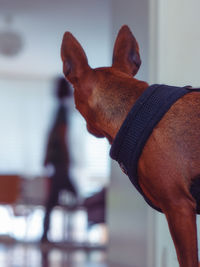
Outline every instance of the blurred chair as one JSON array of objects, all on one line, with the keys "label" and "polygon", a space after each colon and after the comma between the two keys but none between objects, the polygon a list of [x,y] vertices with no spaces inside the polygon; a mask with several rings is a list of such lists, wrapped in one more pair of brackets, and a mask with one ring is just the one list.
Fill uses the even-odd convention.
[{"label": "blurred chair", "polygon": [[[5,208],[8,214],[9,218],[9,220],[12,220],[13,218],[14,213],[13,213],[16,202],[17,203],[20,193],[20,177],[17,175],[1,174],[0,177],[0,205],[3,205]],[[8,236],[4,235],[2,237],[1,241],[7,242],[12,241],[11,234],[10,230],[8,230]],[[2,220],[5,218],[1,218]]]},{"label": "blurred chair", "polygon": [[17,201],[19,197],[20,193],[20,177],[17,175],[0,175],[0,204],[15,204]]},{"label": "blurred chair", "polygon": [[108,235],[106,223],[106,196],[107,188],[103,187],[100,191],[85,199],[83,205],[85,208],[87,213],[88,225],[88,233],[89,243],[90,241],[90,234],[93,232],[89,231],[95,228],[93,228],[94,224],[98,230],[99,234],[99,239],[96,235],[95,241],[93,240],[92,242],[96,242],[102,245],[106,245],[108,240]]},{"label": "blurred chair", "polygon": [[18,202],[23,204],[36,206],[39,205],[44,206],[48,197],[49,191],[49,179],[45,177],[36,177],[31,179],[29,178],[23,177],[22,179],[21,177],[20,196],[20,197]]},{"label": "blurred chair", "polygon": [[106,189],[105,186],[102,190],[88,198],[84,201],[83,205],[86,209],[88,217],[88,225],[89,227],[95,224],[104,223],[106,222]]}]

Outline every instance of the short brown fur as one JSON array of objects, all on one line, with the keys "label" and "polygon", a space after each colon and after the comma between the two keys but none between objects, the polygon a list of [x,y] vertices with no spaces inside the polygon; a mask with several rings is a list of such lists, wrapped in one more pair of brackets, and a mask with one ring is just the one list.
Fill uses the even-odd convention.
[{"label": "short brown fur", "polygon": [[[154,129],[147,142],[144,148],[138,164],[139,183],[146,196],[151,200],[153,204],[161,209],[164,213],[167,219],[172,238],[175,246],[180,267],[198,267],[197,231],[196,222],[196,203],[190,192],[190,187],[193,180],[200,175],[200,93],[192,92],[179,99],[168,111]],[[84,50],[71,33],[67,32],[64,35],[61,50],[61,55],[63,63],[63,70],[66,78],[73,84],[75,101],[77,108],[86,120],[88,131],[98,137],[106,137],[111,145],[123,122],[131,108],[138,98],[149,85],[146,82],[138,80],[132,77],[137,73],[141,63],[138,43],[128,27],[125,24],[119,31],[114,47],[112,67],[93,69],[90,68]]]}]

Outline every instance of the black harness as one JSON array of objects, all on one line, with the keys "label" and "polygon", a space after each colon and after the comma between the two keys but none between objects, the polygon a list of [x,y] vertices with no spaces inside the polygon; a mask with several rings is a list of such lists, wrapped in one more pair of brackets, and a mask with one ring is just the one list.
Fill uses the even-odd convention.
[{"label": "black harness", "polygon": [[192,91],[199,91],[199,89],[193,89],[190,87],[176,87],[172,86],[162,85],[155,84],[148,87],[145,91],[137,100],[126,118],[117,134],[111,147],[110,154],[111,158],[117,161],[122,169],[128,176],[132,183],[141,194],[149,205],[153,208],[161,212],[161,209],[153,205],[153,204],[144,194],[140,186],[138,181],[137,168],[139,158],[142,152],[144,146],[148,138],[151,134],[153,130],[156,125],[173,104],[180,98],[186,94]]}]

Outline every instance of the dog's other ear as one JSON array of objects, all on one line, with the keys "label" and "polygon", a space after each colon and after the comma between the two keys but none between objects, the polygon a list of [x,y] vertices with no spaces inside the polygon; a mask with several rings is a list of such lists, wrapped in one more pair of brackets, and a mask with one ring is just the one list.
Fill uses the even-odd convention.
[{"label": "dog's other ear", "polygon": [[122,26],[119,32],[115,42],[113,54],[113,62],[112,66],[120,70],[121,71],[134,76],[137,72],[138,71],[141,64],[141,61],[139,51],[139,47],[137,42],[135,38],[127,25],[123,25],[125,26]]},{"label": "dog's other ear", "polygon": [[65,76],[72,84],[76,82],[81,76],[84,72],[90,69],[86,55],[83,49],[80,44],[70,32],[66,32],[63,37],[61,48],[61,56],[63,63],[63,71]]}]

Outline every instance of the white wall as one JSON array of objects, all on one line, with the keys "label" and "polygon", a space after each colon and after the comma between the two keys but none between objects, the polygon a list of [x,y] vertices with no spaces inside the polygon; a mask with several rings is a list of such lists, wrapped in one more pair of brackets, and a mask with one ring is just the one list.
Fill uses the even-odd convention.
[{"label": "white wall", "polygon": [[83,1],[79,0],[69,1],[60,0],[56,1],[50,1],[46,0],[29,2],[22,0],[16,2],[0,0],[0,32],[7,27],[4,21],[6,14],[11,15],[14,23],[9,26],[11,29],[21,33],[24,41],[24,48],[21,54],[16,57],[11,58],[7,58],[0,55],[0,75],[5,73],[10,75],[10,73],[17,74],[25,74],[41,76],[49,76],[62,72],[62,66],[60,58],[60,48],[63,35],[65,31],[71,31],[78,39],[84,47],[87,53],[92,66],[99,66],[109,64],[110,40],[110,31],[111,27],[110,12],[111,12],[110,1],[104,0],[87,0]]},{"label": "white wall", "polygon": [[197,0],[186,1],[188,0],[169,0],[167,1],[163,0],[151,1],[156,2],[158,7],[157,38],[157,79],[159,82],[178,85],[186,85],[190,84],[194,86],[199,86],[200,84],[199,66],[200,54],[199,50],[200,44],[200,31],[199,27],[200,19],[199,14],[200,2]]}]

